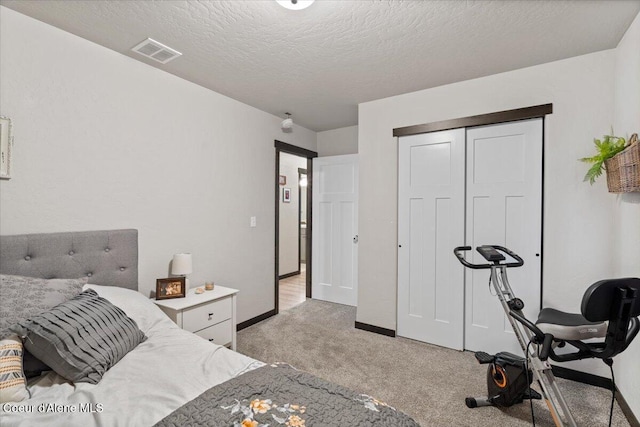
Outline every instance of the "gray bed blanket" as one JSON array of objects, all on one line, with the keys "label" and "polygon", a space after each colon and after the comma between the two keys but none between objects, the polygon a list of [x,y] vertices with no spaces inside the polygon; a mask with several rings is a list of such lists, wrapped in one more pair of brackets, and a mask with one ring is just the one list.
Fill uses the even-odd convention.
[{"label": "gray bed blanket", "polygon": [[367,395],[358,394],[336,384],[331,383],[304,372],[296,370],[287,365],[266,365],[214,387],[181,407],[156,424],[156,427],[219,426],[249,427],[282,426],[288,427],[339,426],[353,426],[357,427],[380,426],[400,427],[419,426],[413,419],[389,406]]}]

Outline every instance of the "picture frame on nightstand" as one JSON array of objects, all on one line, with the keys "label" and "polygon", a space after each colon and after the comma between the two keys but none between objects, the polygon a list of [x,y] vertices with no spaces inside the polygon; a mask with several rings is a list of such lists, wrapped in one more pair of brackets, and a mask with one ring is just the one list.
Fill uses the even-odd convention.
[{"label": "picture frame on nightstand", "polygon": [[170,299],[175,298],[184,298],[186,295],[186,282],[185,277],[174,277],[172,278],[167,278],[157,279],[156,284],[156,300]]}]

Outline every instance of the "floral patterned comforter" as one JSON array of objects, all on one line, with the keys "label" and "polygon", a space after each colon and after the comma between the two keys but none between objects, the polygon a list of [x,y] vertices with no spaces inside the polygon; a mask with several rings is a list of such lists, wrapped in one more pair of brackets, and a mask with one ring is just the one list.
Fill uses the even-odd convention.
[{"label": "floral patterned comforter", "polygon": [[367,395],[358,394],[336,384],[331,383],[304,372],[296,370],[287,365],[265,365],[210,389],[198,397],[179,408],[155,426],[159,427],[214,426],[251,427],[282,426],[290,427],[337,426],[379,426],[410,427],[419,426],[413,419],[389,406]]}]

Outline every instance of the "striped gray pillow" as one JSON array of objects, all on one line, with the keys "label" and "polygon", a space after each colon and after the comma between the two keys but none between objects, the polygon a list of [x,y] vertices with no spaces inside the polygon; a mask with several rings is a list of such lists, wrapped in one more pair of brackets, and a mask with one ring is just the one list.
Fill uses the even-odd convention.
[{"label": "striped gray pillow", "polygon": [[0,341],[0,403],[13,402],[21,401],[30,397],[30,393],[26,387],[26,380],[22,368],[23,344],[15,334]]},{"label": "striped gray pillow", "polygon": [[36,357],[48,365],[58,374],[74,382],[98,383],[105,372],[146,338],[135,322],[120,309],[100,296],[94,290],[90,289],[48,311],[32,317],[10,328],[22,337],[26,349]]}]

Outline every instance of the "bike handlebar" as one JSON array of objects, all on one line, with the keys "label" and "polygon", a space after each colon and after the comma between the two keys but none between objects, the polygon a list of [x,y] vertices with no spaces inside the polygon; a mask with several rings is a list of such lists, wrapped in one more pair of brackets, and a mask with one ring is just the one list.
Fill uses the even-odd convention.
[{"label": "bike handlebar", "polygon": [[[488,269],[495,265],[503,266],[511,268],[512,267],[519,267],[524,264],[524,260],[518,255],[505,247],[496,245],[486,245],[482,246],[479,246],[475,249],[488,261],[490,261],[494,264],[475,264],[468,261],[464,258],[463,251],[468,251],[472,249],[470,246],[460,246],[455,248],[453,252],[460,262],[466,267],[473,269]],[[502,256],[495,257],[489,257],[487,254],[487,249],[491,250],[492,249],[506,254],[517,261],[515,262],[509,262],[501,263],[500,261],[506,259]]]}]

